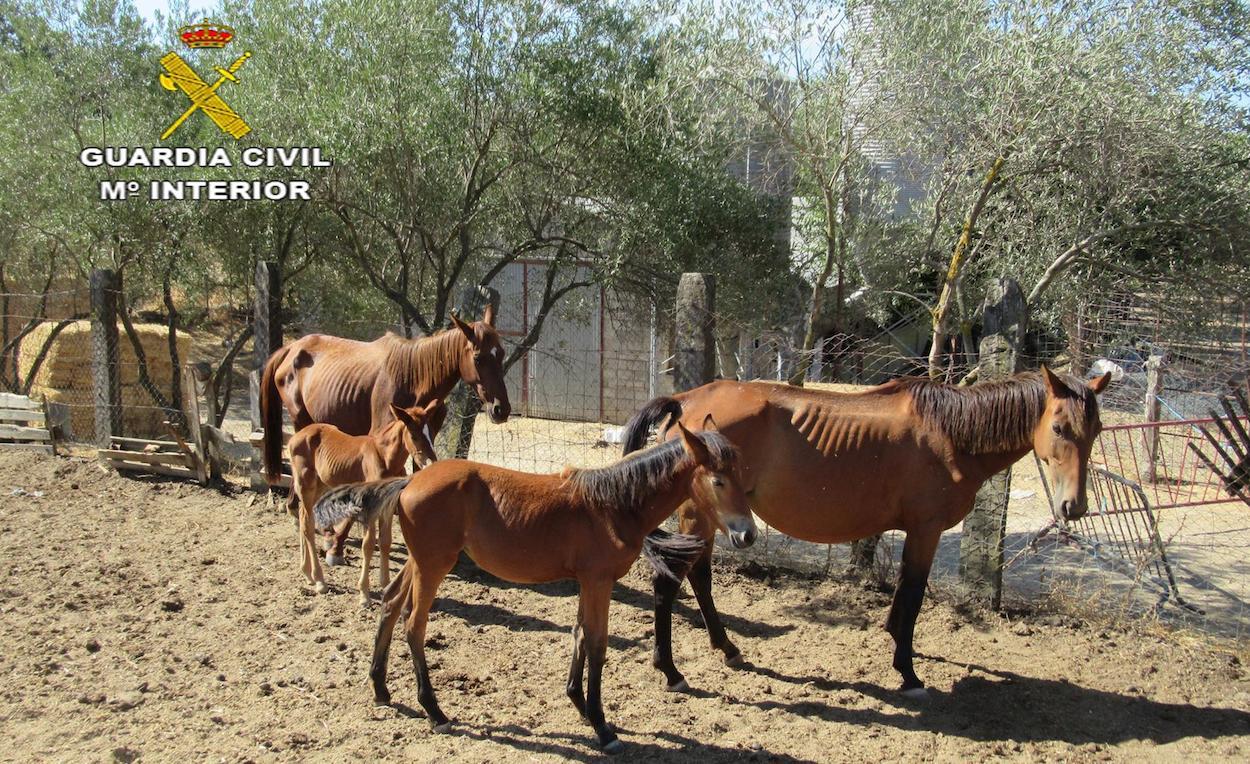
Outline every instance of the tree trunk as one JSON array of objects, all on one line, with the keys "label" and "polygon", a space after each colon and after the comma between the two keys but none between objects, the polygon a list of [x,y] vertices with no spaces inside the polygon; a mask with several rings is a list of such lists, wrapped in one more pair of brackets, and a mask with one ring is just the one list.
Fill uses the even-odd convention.
[{"label": "tree trunk", "polygon": [[1005,161],[1007,152],[1003,152],[996,159],[987,174],[977,198],[966,218],[959,238],[954,249],[938,302],[933,314],[933,336],[928,360],[929,376],[935,379],[940,375],[942,349],[951,335],[950,316],[955,289],[961,276],[973,231],[986,202],[995,185],[1001,168]]},{"label": "tree trunk", "polygon": [[823,191],[823,199],[826,217],[825,236],[825,260],[820,277],[814,285],[807,318],[805,332],[798,359],[793,373],[789,379],[790,385],[801,386],[812,363],[812,350],[815,343],[816,323],[823,308],[826,285],[837,261],[837,230],[835,222],[837,212],[831,189],[827,187]]}]

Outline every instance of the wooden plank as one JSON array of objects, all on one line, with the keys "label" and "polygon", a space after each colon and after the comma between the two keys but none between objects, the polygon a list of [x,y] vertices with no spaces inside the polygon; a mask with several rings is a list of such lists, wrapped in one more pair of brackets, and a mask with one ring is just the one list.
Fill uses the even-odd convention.
[{"label": "wooden plank", "polygon": [[119,450],[101,450],[97,452],[101,459],[114,460],[123,460],[151,465],[157,464],[182,466],[189,468],[193,468],[192,460],[186,455],[181,453],[147,453]]},{"label": "wooden plank", "polygon": [[4,424],[0,424],[0,439],[7,439],[25,441],[51,441],[51,435],[47,429]]},{"label": "wooden plank", "polygon": [[108,460],[106,464],[119,471],[125,471],[140,472],[148,474],[157,474],[172,477],[191,479],[197,479],[196,473],[188,469],[155,464],[139,464],[121,461]]},{"label": "wooden plank", "polygon": [[180,452],[179,446],[176,442],[172,441],[152,440],[128,437],[116,436],[111,436],[112,445],[116,447],[120,445],[133,445],[144,446],[153,445],[179,452]]},{"label": "wooden plank", "polygon": [[0,392],[0,407],[28,410],[41,410],[42,406],[39,402],[33,400],[27,396],[10,393],[6,393]]},{"label": "wooden plank", "polygon": [[37,443],[10,443],[0,442],[0,450],[11,451],[25,451],[49,454],[54,454],[52,445]]},{"label": "wooden plank", "polygon": [[[263,430],[255,430],[249,434],[248,439],[249,444],[255,448],[259,449],[263,447],[263,442],[264,434]],[[286,445],[293,436],[294,432],[283,430],[283,444]]]},{"label": "wooden plank", "polygon": [[5,408],[0,408],[0,420],[8,422],[36,422],[41,425],[46,422],[46,415],[40,410],[28,410]]}]

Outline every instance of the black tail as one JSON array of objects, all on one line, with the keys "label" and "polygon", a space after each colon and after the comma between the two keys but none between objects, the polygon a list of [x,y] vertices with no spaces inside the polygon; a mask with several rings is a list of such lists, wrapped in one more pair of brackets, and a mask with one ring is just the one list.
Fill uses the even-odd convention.
[{"label": "black tail", "polygon": [[263,369],[260,387],[260,405],[263,428],[263,441],[262,456],[265,475],[268,482],[272,484],[279,480],[282,470],[283,430],[282,410],[279,391],[276,382],[276,371],[289,351],[289,347],[284,346],[273,353],[267,360]]},{"label": "black tail", "polygon": [[384,512],[394,511],[403,489],[412,476],[403,476],[375,481],[351,484],[335,488],[325,493],[318,501],[313,510],[315,525],[319,528],[332,527],[349,516],[355,520],[367,524]]},{"label": "black tail", "polygon": [[642,555],[650,564],[657,574],[679,581],[683,579],[711,542],[700,537],[688,534],[674,533],[657,528],[644,539]]},{"label": "black tail", "polygon": [[665,428],[671,427],[681,416],[682,410],[680,402],[672,397],[661,396],[653,399],[647,403],[630,419],[625,428],[623,454],[628,454],[644,448],[651,427],[658,424],[668,415],[669,421]]}]

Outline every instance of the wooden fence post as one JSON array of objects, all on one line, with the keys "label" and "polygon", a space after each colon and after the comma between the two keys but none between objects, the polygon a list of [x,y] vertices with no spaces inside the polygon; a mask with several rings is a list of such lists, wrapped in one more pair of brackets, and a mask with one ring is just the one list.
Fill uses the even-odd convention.
[{"label": "wooden fence post", "polygon": [[[476,419],[481,410],[481,403],[476,394],[465,383],[459,383],[452,391],[447,402],[448,414],[442,432],[447,453],[454,458],[467,458],[470,450]],[[498,313],[499,294],[492,288],[482,285],[473,285],[463,290],[456,314],[466,322],[478,321],[484,314],[487,305],[493,305]]]},{"label": "wooden fence post", "polygon": [[715,279],[713,275],[700,273],[682,273],[677,290],[675,325],[674,383],[675,391],[680,392],[692,389],[712,381],[715,371],[716,346],[715,341]]},{"label": "wooden fence post", "polygon": [[279,264],[262,260],[257,263],[255,280],[256,294],[254,310],[254,368],[262,368],[271,353],[278,349],[283,344],[280,312],[281,308],[281,278]]},{"label": "wooden fence post", "polygon": [[[253,339],[253,369],[249,376],[249,408],[252,430],[256,432],[264,429],[260,414],[260,373],[269,356],[282,345],[281,300],[281,273],[278,263],[260,260],[256,265],[255,280],[256,293],[254,308]],[[262,473],[262,457],[259,449],[254,449],[251,462],[250,486],[253,490],[267,491],[269,486]]]},{"label": "wooden fence post", "polygon": [[[1011,472],[1010,468],[988,479],[978,493],[974,508],[964,520],[960,544],[959,573],[962,581],[972,598],[993,609],[1001,605],[1005,531]],[[980,361],[979,382],[1007,377],[1019,371],[1021,362],[1020,346],[1027,332],[1028,306],[1020,286],[1013,278],[1001,277],[987,295],[984,312],[983,336],[979,344]]]},{"label": "wooden fence post", "polygon": [[112,435],[122,435],[119,350],[117,319],[118,296],[122,287],[120,275],[115,270],[95,269],[90,274],[90,297],[92,313],[92,356],[95,441],[99,448],[110,448]]},{"label": "wooden fence post", "polygon": [[[1165,355],[1157,351],[1152,353],[1146,362],[1146,390],[1144,402],[1144,417],[1146,422],[1151,423],[1160,421],[1161,413],[1160,395],[1162,390],[1166,369]],[[1159,431],[1157,427],[1146,429],[1146,460],[1145,469],[1140,471],[1144,481],[1150,483],[1157,482],[1157,464],[1159,452]]]}]

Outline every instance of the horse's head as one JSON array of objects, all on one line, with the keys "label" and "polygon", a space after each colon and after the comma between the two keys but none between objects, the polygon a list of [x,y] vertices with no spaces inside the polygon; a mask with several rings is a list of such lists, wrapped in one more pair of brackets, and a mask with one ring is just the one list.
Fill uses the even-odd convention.
[{"label": "horse's head", "polygon": [[737,449],[716,430],[710,415],[704,421],[704,432],[695,434],[678,422],[679,433],[684,449],[696,464],[691,480],[690,496],[696,509],[710,519],[731,541],[736,548],[750,547],[757,535],[757,528],[740,481]]},{"label": "horse's head", "polygon": [[422,469],[437,460],[428,426],[431,419],[440,412],[444,405],[441,400],[435,399],[423,407],[419,406],[404,408],[391,404],[390,408],[396,419],[403,427],[403,443],[406,450],[415,463],[418,469]]},{"label": "horse's head", "polygon": [[511,409],[505,381],[504,368],[505,352],[494,324],[494,304],[487,306],[483,320],[468,324],[452,313],[451,320],[467,340],[460,362],[461,378],[474,389],[491,420],[496,423],[503,423],[508,419]]},{"label": "horse's head", "polygon": [[1073,378],[1065,379],[1042,365],[1042,377],[1046,390],[1046,398],[1043,411],[1033,435],[1033,449],[1046,467],[1052,491],[1053,512],[1069,521],[1082,517],[1087,511],[1086,477],[1092,445],[1102,428],[1096,395],[1105,388],[1111,376],[1110,372],[1083,384]]}]

